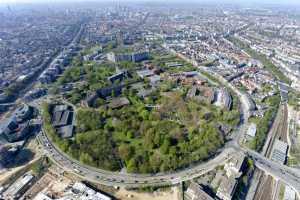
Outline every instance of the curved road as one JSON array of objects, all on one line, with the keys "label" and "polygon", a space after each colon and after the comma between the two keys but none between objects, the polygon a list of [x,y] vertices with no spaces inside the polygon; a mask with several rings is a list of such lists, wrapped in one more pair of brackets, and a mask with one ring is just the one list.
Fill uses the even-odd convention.
[{"label": "curved road", "polygon": [[224,79],[218,78],[221,83],[232,89],[241,99],[242,107],[243,122],[233,134],[233,140],[227,143],[220,153],[214,158],[207,161],[172,173],[144,174],[133,174],[118,172],[113,172],[91,167],[83,164],[67,155],[54,145],[47,136],[43,129],[37,137],[44,148],[45,154],[50,157],[53,161],[65,170],[76,174],[84,178],[94,182],[99,182],[106,185],[113,186],[127,186],[134,187],[154,185],[167,185],[179,183],[183,181],[192,179],[209,171],[231,158],[236,150],[233,148],[238,148],[239,139],[245,130],[249,115],[248,108],[248,101],[247,96],[238,91],[235,87]]},{"label": "curved road", "polygon": [[40,143],[44,148],[45,154],[53,160],[57,164],[66,171],[73,173],[87,180],[110,186],[124,186],[129,187],[152,186],[170,185],[180,183],[183,181],[190,180],[203,174],[211,170],[217,166],[223,163],[227,160],[232,157],[235,152],[242,152],[250,157],[254,160],[257,167],[262,170],[292,187],[296,191],[299,196],[300,192],[300,172],[296,170],[283,165],[278,164],[268,159],[262,155],[254,151],[244,148],[239,145],[240,140],[247,128],[249,113],[249,101],[248,97],[237,89],[229,82],[219,75],[205,68],[201,67],[200,71],[205,71],[216,77],[221,83],[233,90],[240,99],[243,122],[233,134],[234,136],[232,141],[228,142],[222,150],[222,152],[212,159],[206,162],[195,165],[176,172],[152,174],[133,174],[118,172],[113,172],[91,167],[83,164],[67,155],[61,151],[52,144],[43,130],[37,137]]}]

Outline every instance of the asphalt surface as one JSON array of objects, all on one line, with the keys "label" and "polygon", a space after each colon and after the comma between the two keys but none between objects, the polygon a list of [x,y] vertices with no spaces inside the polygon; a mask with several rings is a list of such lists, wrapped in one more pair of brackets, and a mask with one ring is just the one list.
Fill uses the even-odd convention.
[{"label": "asphalt surface", "polygon": [[135,174],[109,171],[96,168],[84,165],[78,161],[70,157],[61,151],[51,143],[49,139],[43,131],[41,131],[37,138],[44,148],[45,154],[53,160],[57,164],[62,168],[67,171],[77,174],[82,177],[88,180],[110,186],[122,186],[133,187],[176,184],[199,176],[213,169],[217,166],[223,163],[230,158],[231,158],[235,151],[233,148],[227,148],[222,151],[219,155],[214,158],[210,160],[183,170],[171,173],[153,174]]},{"label": "asphalt surface", "polygon": [[244,148],[239,145],[240,140],[246,130],[250,114],[248,105],[249,100],[247,96],[241,92],[219,75],[204,68],[204,72],[208,72],[217,78],[220,82],[233,90],[240,99],[242,115],[242,123],[234,133],[232,141],[228,142],[220,154],[208,161],[175,172],[155,174],[132,174],[120,172],[113,172],[87,166],[72,158],[59,150],[49,139],[43,131],[40,132],[37,137],[39,142],[44,148],[45,154],[66,171],[71,172],[87,180],[110,186],[140,187],[143,186],[155,186],[168,185],[180,183],[183,181],[190,180],[203,174],[209,171],[225,162],[236,152],[243,152],[254,160],[256,166],[267,174],[268,174],[290,186],[296,191],[299,196],[300,192],[300,172],[296,170],[274,162],[260,154],[254,151]]},{"label": "asphalt surface", "polygon": [[[132,174],[120,172],[113,172],[96,168],[85,165],[67,155],[58,148],[51,142],[43,130],[38,135],[37,137],[40,143],[44,148],[45,154],[49,157],[57,164],[65,170],[76,174],[88,180],[111,186],[123,186],[132,187],[165,185],[176,184],[186,180],[190,180],[203,174],[208,172],[232,157],[236,150],[234,149],[239,148],[239,140],[247,127],[246,125],[248,120],[249,114],[247,105],[248,103],[248,97],[242,93],[229,83],[222,77],[218,77],[221,83],[232,89],[241,99],[241,105],[243,121],[232,134],[232,141],[228,142],[219,154],[208,161],[194,165],[185,169],[170,173],[154,174]],[[38,103],[34,103],[35,106],[39,107]]]}]

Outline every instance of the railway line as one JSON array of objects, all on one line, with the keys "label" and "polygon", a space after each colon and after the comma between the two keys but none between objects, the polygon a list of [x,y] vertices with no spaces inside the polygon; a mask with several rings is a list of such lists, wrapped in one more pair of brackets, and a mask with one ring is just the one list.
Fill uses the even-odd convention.
[{"label": "railway line", "polygon": [[[270,134],[270,138],[267,144],[265,145],[268,145],[265,152],[265,156],[270,159],[273,147],[274,141],[277,139],[287,142],[288,114],[287,104],[285,103],[286,104],[281,104],[279,109],[275,120],[269,134]],[[254,200],[262,200],[266,199],[275,200],[277,199],[277,194],[281,184],[283,184],[278,180],[274,180],[271,176],[267,176],[262,173],[260,179],[258,186],[258,190],[254,197]],[[266,197],[265,193],[269,193]],[[265,198],[260,198],[263,197]]]}]

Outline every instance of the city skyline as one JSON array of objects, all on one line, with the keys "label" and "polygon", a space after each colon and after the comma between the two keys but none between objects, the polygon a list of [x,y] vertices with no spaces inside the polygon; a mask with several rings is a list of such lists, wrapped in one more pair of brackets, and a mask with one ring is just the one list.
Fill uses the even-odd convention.
[{"label": "city skyline", "polygon": [[[0,0],[0,4],[15,4],[32,3],[36,4],[36,3],[40,4],[47,3],[45,4],[58,3],[86,3],[93,2],[91,3],[110,2],[114,3],[131,2],[145,2],[166,3],[181,3],[184,1],[178,0],[151,0],[153,1],[145,0],[91,0],[87,1],[81,0]],[[216,3],[221,4],[225,3],[234,4],[265,4],[286,5],[300,5],[300,1],[296,0],[262,0],[264,1],[256,0],[199,0],[201,1],[194,0],[190,0],[187,2],[194,3]],[[187,3],[186,0],[185,3]]]}]

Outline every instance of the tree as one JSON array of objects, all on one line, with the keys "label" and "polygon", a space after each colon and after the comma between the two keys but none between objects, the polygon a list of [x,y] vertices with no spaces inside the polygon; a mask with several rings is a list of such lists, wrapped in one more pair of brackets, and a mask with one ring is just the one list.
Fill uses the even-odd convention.
[{"label": "tree", "polygon": [[93,159],[88,153],[81,153],[80,156],[80,162],[90,165],[93,165],[94,164]]},{"label": "tree", "polygon": [[169,137],[165,137],[164,140],[164,141],[161,147],[160,148],[160,149],[163,154],[167,154],[171,144],[171,139]]},{"label": "tree", "polygon": [[150,129],[146,131],[144,138],[144,143],[145,147],[150,148],[148,149],[152,149],[155,145],[154,140],[155,133],[153,129]]},{"label": "tree", "polygon": [[130,160],[130,159],[132,156],[134,152],[134,149],[130,146],[127,144],[121,144],[118,149],[119,154],[122,159],[126,161]]},{"label": "tree", "polygon": [[135,157],[134,157],[130,159],[127,165],[127,171],[130,172],[137,172],[138,171],[137,162]]},{"label": "tree", "polygon": [[152,169],[152,171],[156,172],[159,171],[162,161],[162,160],[161,156],[157,153],[155,153],[150,157],[149,162],[149,163]]}]

